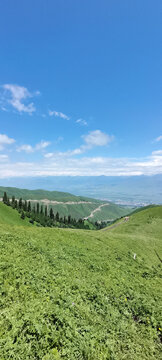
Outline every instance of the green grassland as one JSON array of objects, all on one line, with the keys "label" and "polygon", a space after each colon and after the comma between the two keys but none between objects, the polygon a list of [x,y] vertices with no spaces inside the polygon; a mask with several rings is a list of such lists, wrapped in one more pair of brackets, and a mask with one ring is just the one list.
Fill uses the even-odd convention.
[{"label": "green grassland", "polygon": [[25,218],[23,221],[20,217],[20,214],[15,210],[14,210],[10,207],[7,206],[1,202],[0,203],[0,224],[13,225],[30,226],[32,225],[29,223],[29,219]]},{"label": "green grassland", "polygon": [[[3,197],[4,192],[7,192],[7,196],[11,199],[13,195],[17,199],[21,198],[24,200],[33,200],[33,204],[35,204],[34,200],[38,200],[41,204],[46,205],[41,200],[45,199],[54,201],[63,202],[63,204],[57,204],[47,203],[48,209],[53,208],[54,214],[58,211],[61,217],[70,215],[77,220],[80,218],[88,217],[94,209],[98,208],[102,204],[104,204],[108,202],[95,199],[80,196],[76,196],[68,193],[54,191],[38,190],[30,190],[14,188],[4,187],[0,187],[0,197]],[[90,219],[92,222],[113,219],[123,216],[132,210],[112,203],[109,203],[110,206],[107,206],[96,212],[94,217]],[[73,204],[67,204],[68,201],[73,202]],[[83,200],[86,203],[78,203]]]},{"label": "green grassland", "polygon": [[125,207],[125,208],[121,206],[118,205],[118,206],[112,203],[108,203],[110,204],[107,206],[102,207],[100,211],[95,213],[92,219],[94,221],[98,221],[99,218],[102,221],[111,220],[119,218],[126,215],[130,213],[131,210]]},{"label": "green grassland", "polygon": [[24,201],[25,200],[30,200],[28,199],[35,200],[40,200],[45,199],[59,201],[64,202],[71,201],[75,202],[82,201],[89,201],[94,202],[100,204],[105,202],[103,201],[94,199],[86,197],[78,196],[65,192],[54,191],[40,190],[42,189],[34,190],[23,189],[12,187],[4,187],[0,186],[0,196],[1,198],[6,190],[8,197],[12,198],[13,194],[16,198],[22,197]]},{"label": "green grassland", "polygon": [[[94,231],[63,229],[40,228],[28,226],[21,226],[16,216],[10,223],[7,219],[17,213],[1,203],[0,210],[0,305],[1,312],[0,321],[0,360],[27,360],[119,360],[160,359],[162,347],[162,316],[161,312],[162,294],[161,268],[162,248],[162,207],[153,207],[132,215],[128,221],[113,229]],[[136,252],[136,260],[132,259]]]},{"label": "green grassland", "polygon": [[49,208],[53,208],[54,213],[55,215],[58,211],[61,217],[70,215],[77,220],[80,218],[83,218],[89,215],[90,215],[91,211],[92,211],[98,207],[98,204],[94,203],[90,204],[87,203],[85,204],[81,203],[83,204],[77,204],[73,205],[69,204],[63,204],[49,205]]}]

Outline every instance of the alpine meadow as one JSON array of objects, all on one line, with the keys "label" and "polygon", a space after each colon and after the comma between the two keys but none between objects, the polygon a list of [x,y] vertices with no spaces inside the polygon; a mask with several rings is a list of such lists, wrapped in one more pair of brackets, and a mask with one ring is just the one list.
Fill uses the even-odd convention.
[{"label": "alpine meadow", "polygon": [[6,0],[0,2],[0,228],[0,360],[162,360],[162,132],[161,109],[162,0],[141,0],[33,0]]}]

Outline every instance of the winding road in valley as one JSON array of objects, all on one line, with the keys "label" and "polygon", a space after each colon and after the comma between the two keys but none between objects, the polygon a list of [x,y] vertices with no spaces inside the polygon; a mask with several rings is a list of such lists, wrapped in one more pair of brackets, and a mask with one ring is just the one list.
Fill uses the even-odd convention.
[{"label": "winding road in valley", "polygon": [[92,211],[90,215],[84,218],[86,220],[93,217],[96,212],[101,211],[101,208],[105,206],[109,206],[108,202],[107,204],[102,204],[97,208]]}]

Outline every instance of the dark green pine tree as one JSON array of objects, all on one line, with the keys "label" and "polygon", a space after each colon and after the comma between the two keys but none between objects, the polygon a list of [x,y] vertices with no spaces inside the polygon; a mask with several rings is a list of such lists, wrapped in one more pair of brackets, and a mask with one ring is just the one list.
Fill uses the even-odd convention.
[{"label": "dark green pine tree", "polygon": [[48,215],[47,206],[45,206],[45,217],[49,216]]},{"label": "dark green pine tree", "polygon": [[56,216],[56,221],[59,222],[59,213],[57,211]]},{"label": "dark green pine tree", "polygon": [[19,209],[21,209],[23,205],[22,198],[20,198],[19,201],[18,205]]},{"label": "dark green pine tree", "polygon": [[23,205],[23,208],[26,213],[27,209],[27,202],[26,199]]},{"label": "dark green pine tree", "polygon": [[38,215],[39,213],[39,203],[37,201],[37,211],[36,209]]},{"label": "dark green pine tree", "polygon": [[53,210],[54,209],[50,208],[50,219],[54,220],[54,215]]},{"label": "dark green pine tree", "polygon": [[14,206],[16,210],[18,206],[17,201],[16,199],[15,201],[15,205]]},{"label": "dark green pine tree", "polygon": [[66,223],[66,216],[64,216],[64,220],[63,221],[65,225]]},{"label": "dark green pine tree", "polygon": [[29,200],[28,202],[27,210],[30,214],[31,210],[31,204]]},{"label": "dark green pine tree", "polygon": [[5,191],[3,197],[3,201],[6,205],[7,204],[8,196],[7,198],[7,193]]},{"label": "dark green pine tree", "polygon": [[41,215],[43,215],[43,205],[41,205],[40,212]]},{"label": "dark green pine tree", "polygon": [[72,216],[68,215],[68,224],[72,223],[71,222],[71,217]]},{"label": "dark green pine tree", "polygon": [[14,206],[15,208],[15,196],[12,196],[11,204],[13,208]]}]

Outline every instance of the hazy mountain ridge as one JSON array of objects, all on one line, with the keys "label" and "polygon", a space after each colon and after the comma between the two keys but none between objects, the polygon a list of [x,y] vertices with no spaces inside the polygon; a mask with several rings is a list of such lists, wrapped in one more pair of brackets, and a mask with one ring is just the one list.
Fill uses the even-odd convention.
[{"label": "hazy mountain ridge", "polygon": [[[151,176],[138,176],[124,177],[90,176],[74,176],[76,177],[68,176],[42,177],[28,178],[19,178],[5,179],[6,186],[16,186],[20,188],[23,186],[29,189],[40,188],[44,188],[48,190],[66,191],[80,196],[100,199],[108,201],[112,201],[116,203],[130,205],[145,205],[153,203],[162,204],[162,174]],[[4,179],[0,179],[0,184],[3,185],[4,183]]]},{"label": "hazy mountain ridge", "polygon": [[[55,191],[37,190],[33,190],[23,189],[8,187],[0,187],[0,197],[2,198],[4,192],[7,192],[7,195],[10,199],[13,195],[17,199],[21,198],[24,200],[30,200],[33,205],[38,201],[42,205],[47,205],[48,209],[52,208],[55,215],[57,211],[61,217],[70,215],[74,218],[78,220],[80,218],[84,219],[90,217],[90,221],[110,221],[125,215],[131,211],[130,209],[105,201],[86,197],[80,196],[76,196],[69,193]],[[108,206],[102,207],[100,206],[108,204]],[[94,212],[93,216],[90,215]]]}]

